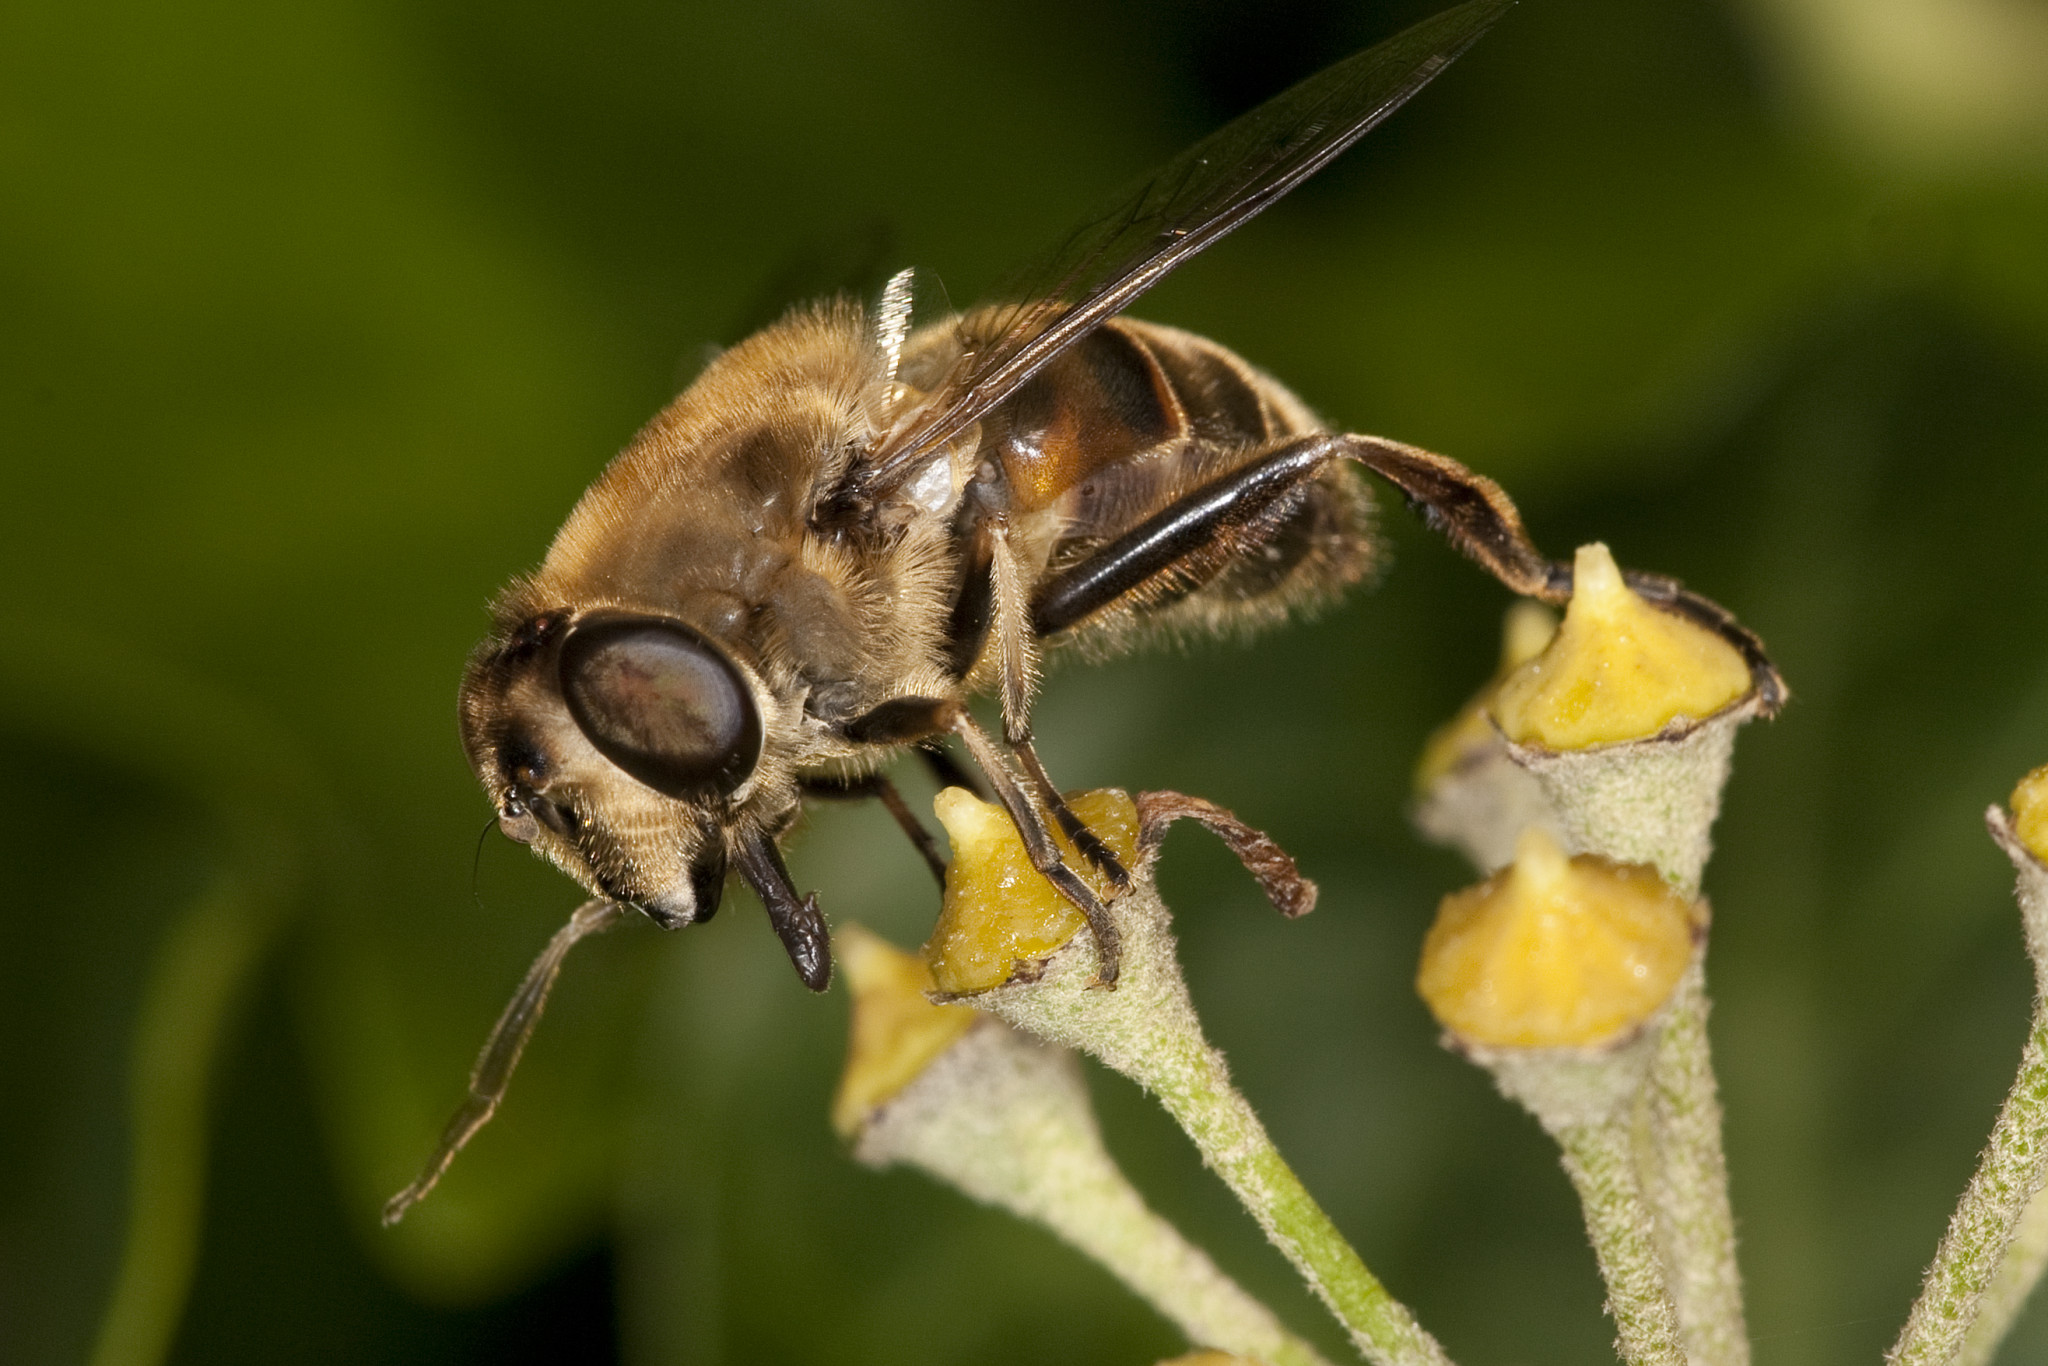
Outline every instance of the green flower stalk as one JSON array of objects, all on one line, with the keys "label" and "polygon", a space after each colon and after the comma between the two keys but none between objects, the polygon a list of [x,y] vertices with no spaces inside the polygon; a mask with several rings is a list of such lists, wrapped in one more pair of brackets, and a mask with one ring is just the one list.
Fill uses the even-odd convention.
[{"label": "green flower stalk", "polygon": [[[2038,989],[2048,958],[2048,766],[2042,766],[2024,778],[2010,798],[2010,816],[1994,807],[1986,815],[1993,836],[2015,864],[2028,948],[2035,965]],[[2037,1193],[2023,1214],[2001,1267],[1985,1292],[1978,1313],[1955,1360],[1958,1366],[1983,1366],[1991,1360],[2048,1266],[2048,1197]],[[2034,1036],[2039,1036],[2039,1001]]]},{"label": "green flower stalk", "polygon": [[1975,1171],[1958,1204],[1902,1333],[1886,1359],[1895,1366],[1980,1366],[1991,1359],[2048,1263],[2048,1203],[2040,1196],[2048,1175],[2048,766],[2029,775],[2013,794],[2011,814],[1995,806],[1986,813],[1991,834],[2015,865],[2027,946],[2035,967],[2037,990],[2033,1017],[2017,1075]]},{"label": "green flower stalk", "polygon": [[[1121,793],[1089,793],[1072,804],[1132,869],[1132,887],[1110,907],[1122,935],[1123,971],[1115,990],[1092,989],[1097,965],[1092,939],[1030,864],[1009,820],[997,809],[955,789],[941,794],[936,806],[954,850],[944,910],[927,953],[940,988],[1040,1039],[1088,1053],[1153,1092],[1280,1250],[1341,1322],[1360,1351],[1377,1366],[1449,1366],[1442,1348],[1372,1274],[1281,1156],[1249,1103],[1231,1082],[1225,1061],[1204,1037],[1179,967],[1167,912],[1149,869],[1159,825]],[[1196,813],[1185,798],[1165,796],[1167,815],[1198,814],[1214,825],[1228,820],[1232,843],[1273,891],[1298,884],[1266,862],[1277,850],[1212,807]],[[1301,904],[1276,893],[1284,907]]]},{"label": "green flower stalk", "polygon": [[1688,896],[1697,893],[1738,726],[1763,710],[1769,691],[1758,686],[1750,665],[1729,642],[1692,620],[1661,610],[1631,588],[1604,545],[1582,546],[1575,559],[1574,590],[1564,622],[1547,648],[1502,683],[1490,707],[1513,757],[1541,783],[1570,846],[1627,863],[1654,865]]},{"label": "green flower stalk", "polygon": [[1954,1359],[1955,1366],[1985,1366],[1992,1361],[2039,1282],[2048,1261],[2048,1200],[2037,1193],[2024,1212],[1999,1270],[1985,1290],[1975,1319]]},{"label": "green flower stalk", "polygon": [[1146,1205],[1103,1146],[1074,1055],[1021,1036],[1004,1024],[965,1007],[930,1003],[931,977],[923,961],[850,924],[835,936],[836,951],[855,996],[848,1062],[834,1107],[834,1124],[862,1163],[875,1167],[911,1165],[973,1198],[1041,1224],[1103,1265],[1218,1360],[1251,1359],[1273,1366],[1328,1366],[1323,1357],[1216,1267],[1210,1258]]},{"label": "green flower stalk", "polygon": [[[1581,547],[1574,563],[1574,590],[1564,621],[1551,645],[1500,685],[1490,707],[1512,758],[1541,784],[1568,847],[1623,863],[1651,865],[1685,898],[1698,894],[1737,730],[1747,719],[1773,713],[1786,696],[1782,681],[1746,632],[1656,582],[1625,577],[1604,545]],[[1702,952],[1680,980],[1659,1030],[1638,1160],[1693,1366],[1747,1366],[1749,1356],[1721,1131],[1722,1121],[1706,1026],[1708,1007]]]},{"label": "green flower stalk", "polygon": [[1417,987],[1446,1031],[1446,1043],[1491,1072],[1502,1092],[1528,1109],[1558,1143],[1581,1204],[1619,1335],[1618,1350],[1629,1366],[1683,1366],[1686,1355],[1650,1208],[1639,1183],[1634,1138],[1635,1119],[1655,1056],[1659,1017],[1691,963],[1705,919],[1704,908],[1678,895],[1652,869],[1621,866],[1591,855],[1568,859],[1548,834],[1534,827],[1522,836],[1514,863],[1479,886],[1446,897],[1424,946]]}]

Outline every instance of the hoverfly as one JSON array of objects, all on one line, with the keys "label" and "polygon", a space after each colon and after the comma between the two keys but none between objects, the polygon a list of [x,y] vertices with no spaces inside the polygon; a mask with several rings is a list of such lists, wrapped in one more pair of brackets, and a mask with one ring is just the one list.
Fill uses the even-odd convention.
[{"label": "hoverfly", "polygon": [[[1310,78],[1202,141],[1080,228],[990,304],[913,331],[906,271],[871,311],[841,300],[794,312],[721,354],[615,458],[570,514],[537,573],[515,580],[494,605],[495,630],[472,656],[459,693],[463,744],[508,836],[549,859],[592,893],[542,954],[492,1032],[460,1109],[422,1176],[386,1207],[389,1223],[425,1193],[494,1108],[569,948],[635,911],[670,929],[710,919],[730,871],[752,887],[805,985],[822,991],[830,979],[829,935],[814,895],[799,896],[777,846],[810,795],[879,796],[941,874],[938,851],[879,770],[903,751],[957,739],[1014,822],[1035,864],[1088,917],[1106,988],[1118,977],[1117,931],[1103,904],[1058,853],[1054,825],[1118,887],[1127,874],[1068,808],[1033,749],[1029,715],[1040,647],[1112,647],[1146,633],[1218,633],[1266,625],[1361,578],[1372,560],[1362,468],[1390,482],[1455,546],[1521,595],[1568,597],[1571,570],[1541,557],[1499,486],[1449,459],[1393,441],[1329,431],[1283,386],[1214,341],[1119,315],[1148,288],[1319,170],[1433,79],[1513,3],[1471,0]],[[1760,648],[1719,609],[1665,581],[1638,581],[1761,659]],[[966,701],[992,691],[1001,698],[1001,738],[975,723]]]}]

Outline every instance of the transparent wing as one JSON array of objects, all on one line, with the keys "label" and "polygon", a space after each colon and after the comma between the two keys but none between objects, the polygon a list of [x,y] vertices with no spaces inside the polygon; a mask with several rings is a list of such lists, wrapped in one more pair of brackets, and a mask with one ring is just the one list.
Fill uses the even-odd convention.
[{"label": "transparent wing", "polygon": [[1080,225],[1045,258],[1009,279],[995,306],[975,310],[962,320],[962,356],[925,402],[883,439],[848,476],[853,501],[863,504],[890,491],[921,466],[926,456],[1000,403],[1064,348],[1128,305],[1178,266],[1266,208],[1362,137],[1448,66],[1512,6],[1515,0],[1470,0],[1309,78],[1203,140]]}]

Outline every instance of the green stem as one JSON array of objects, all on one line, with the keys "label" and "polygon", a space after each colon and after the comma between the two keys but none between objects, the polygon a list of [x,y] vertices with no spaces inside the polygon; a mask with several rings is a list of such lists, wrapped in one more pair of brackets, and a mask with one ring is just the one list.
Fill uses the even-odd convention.
[{"label": "green stem", "polygon": [[1992,1360],[2048,1266],[2048,1198],[2037,1193],[2022,1216],[2006,1258],[1982,1298],[1976,1320],[1968,1331],[1954,1366],[1985,1366]]},{"label": "green stem", "polygon": [[1192,1342],[1278,1366],[1330,1366],[1313,1345],[1282,1327],[1270,1311],[1222,1274],[1209,1257],[1148,1206],[1111,1162],[1100,1171],[1082,1176],[1057,1204],[1042,1211],[1045,1224],[1107,1267],[1183,1329]]},{"label": "green stem", "polygon": [[0,612],[0,703],[16,715],[34,717],[41,733],[118,766],[147,773],[214,820],[222,838],[221,874],[172,925],[152,960],[133,1034],[129,1083],[129,1208],[121,1259],[90,1357],[94,1366],[154,1366],[170,1353],[199,1254],[203,1226],[210,1081],[235,1012],[287,922],[310,860],[318,858],[332,883],[346,880],[346,824],[312,774],[318,769],[264,718],[121,641],[78,630],[73,623]]},{"label": "green stem", "polygon": [[870,1165],[912,1164],[976,1199],[1044,1225],[1105,1267],[1178,1326],[1192,1343],[1279,1366],[1329,1366],[1312,1345],[1288,1331],[1268,1308],[1246,1292],[1166,1220],[1148,1207],[1104,1147],[1073,1054],[1028,1041],[997,1021],[985,1021],[948,1049],[867,1122],[855,1154]]},{"label": "green stem", "polygon": [[1396,1366],[1450,1366],[1442,1348],[1372,1273],[1282,1157],[1249,1104],[1229,1080],[1221,1055],[1204,1044],[1182,1064],[1146,1082],[1269,1237],[1346,1327],[1357,1347],[1370,1361]]},{"label": "green stem", "polygon": [[2018,1074],[1978,1165],[1956,1209],[1900,1338],[1886,1358],[1894,1366],[1947,1366],[1958,1359],[2017,1232],[2023,1214],[2048,1175],[2048,999],[2038,1003]]},{"label": "green stem", "polygon": [[1629,1366],[1685,1366],[1687,1355],[1681,1344],[1678,1315],[1666,1283],[1654,1231],[1653,1216],[1643,1197],[1636,1173],[1632,1128],[1626,1117],[1598,1123],[1569,1126],[1556,1131],[1566,1171],[1580,1198],[1587,1228],[1608,1293],[1607,1307],[1618,1328],[1620,1353]]},{"label": "green stem", "polygon": [[1656,1216],[1645,1198],[1640,1172],[1636,1126],[1658,1040],[1641,1035],[1618,1046],[1603,1049],[1525,1048],[1464,1043],[1461,1051],[1491,1072],[1503,1093],[1526,1108],[1559,1144],[1565,1170],[1579,1196],[1588,1233],[1608,1293],[1607,1308],[1618,1328],[1620,1353],[1629,1366],[1687,1366],[1680,1323],[1659,1245]]},{"label": "green stem", "polygon": [[[1707,1029],[1708,1002],[1702,961],[1695,964],[1678,989],[1653,1062],[1647,1126],[1638,1156],[1645,1195],[1654,1214],[1658,1242],[1692,1366],[1747,1366],[1750,1359],[1722,1134],[1722,1116]],[[1754,696],[1681,733],[1562,754],[1516,746],[1513,752],[1543,786],[1576,848],[1624,862],[1650,864],[1687,897],[1698,894],[1737,729],[1758,711]]]},{"label": "green stem", "polygon": [[2037,986],[2034,1017],[2018,1074],[1979,1165],[1960,1202],[1890,1361],[1978,1366],[1991,1359],[2048,1264],[2048,1203],[2041,1191],[2048,1174],[2048,1000],[2048,865],[2017,835],[2008,812],[1994,804],[1985,814],[1989,833],[2014,864],[2017,874],[2016,894]]},{"label": "green stem", "polygon": [[1095,956],[1084,940],[1068,945],[1038,982],[1011,984],[971,1000],[1032,1034],[1088,1053],[1153,1092],[1193,1140],[1204,1159],[1235,1193],[1274,1244],[1345,1327],[1358,1350],[1377,1366],[1450,1366],[1442,1347],[1379,1282],[1281,1157],[1251,1106],[1230,1081],[1225,1060],[1207,1043],[1180,972],[1167,912],[1147,875],[1114,906],[1123,935],[1123,973],[1116,990],[1092,990]]},{"label": "green stem", "polygon": [[1650,1078],[1648,1143],[1640,1154],[1646,1196],[1657,1216],[1658,1244],[1665,1262],[1691,1366],[1748,1366],[1750,1356],[1722,1136],[1722,1117],[1707,1030],[1708,1003],[1702,962],[1696,962],[1680,983],[1659,1039]]},{"label": "green stem", "polygon": [[1510,744],[1509,755],[1538,779],[1571,846],[1626,863],[1653,865],[1687,896],[1696,896],[1711,847],[1711,832],[1730,767],[1735,731],[1756,712],[1753,698],[1679,732],[1565,752]]}]

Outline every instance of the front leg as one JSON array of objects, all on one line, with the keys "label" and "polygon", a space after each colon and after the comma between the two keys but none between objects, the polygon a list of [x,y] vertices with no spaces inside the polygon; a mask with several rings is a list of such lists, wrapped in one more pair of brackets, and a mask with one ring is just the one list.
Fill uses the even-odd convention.
[{"label": "front leg", "polygon": [[1021,764],[1033,791],[1075,848],[1121,892],[1130,886],[1129,874],[1113,851],[1074,813],[1036,753],[1028,715],[1037,679],[1037,633],[1005,514],[991,507],[978,512],[963,539],[968,549],[966,575],[950,619],[951,654],[957,676],[966,678],[986,648],[993,647],[1004,726],[1004,739]]},{"label": "front leg", "polygon": [[893,783],[883,774],[870,774],[859,778],[814,776],[801,779],[798,787],[805,796],[831,801],[877,799],[917,850],[943,889],[947,863],[931,834],[911,810]]},{"label": "front leg", "polygon": [[892,700],[845,724],[842,734],[858,743],[909,743],[946,733],[958,736],[1012,822],[1033,865],[1086,919],[1099,954],[1098,983],[1106,988],[1115,986],[1120,970],[1120,935],[1104,904],[1064,860],[1040,812],[990,737],[973,719],[963,704],[947,699],[908,697]]},{"label": "front leg", "polygon": [[1017,730],[1006,730],[1005,741],[1022,764],[1027,778],[1039,798],[1075,848],[1114,885],[1118,894],[1130,888],[1130,876],[1115,852],[1074,812],[1054,783],[1036,752],[1030,730],[1027,726]]}]

